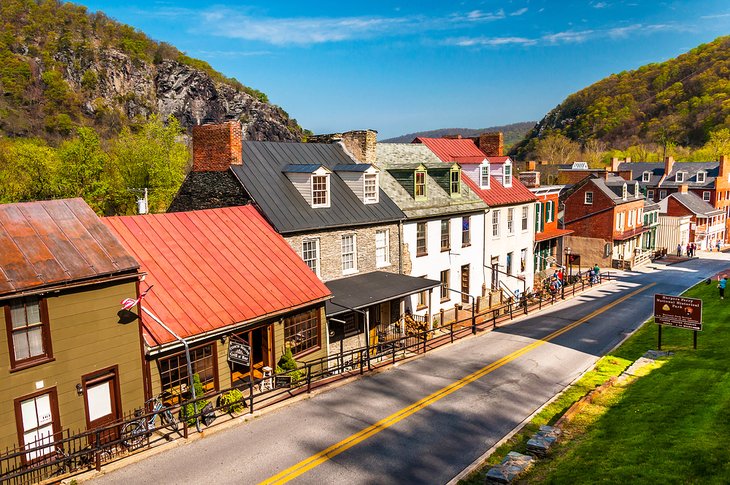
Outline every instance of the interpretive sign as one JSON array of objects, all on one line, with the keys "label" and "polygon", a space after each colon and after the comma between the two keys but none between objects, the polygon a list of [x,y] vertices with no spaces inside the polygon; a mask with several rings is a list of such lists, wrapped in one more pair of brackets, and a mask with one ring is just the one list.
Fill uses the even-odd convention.
[{"label": "interpretive sign", "polygon": [[568,255],[568,262],[572,265],[580,265],[581,263],[581,258],[580,254],[572,253]]},{"label": "interpretive sign", "polygon": [[669,295],[655,294],[654,305],[654,317],[657,324],[682,328],[698,331],[702,331],[702,299],[690,298]]},{"label": "interpretive sign", "polygon": [[292,382],[292,377],[288,375],[278,375],[274,377],[274,380],[275,388],[291,388]]},{"label": "interpretive sign", "polygon": [[228,357],[228,361],[244,366],[250,366],[250,359],[251,349],[249,345],[245,342],[233,340],[229,340]]}]

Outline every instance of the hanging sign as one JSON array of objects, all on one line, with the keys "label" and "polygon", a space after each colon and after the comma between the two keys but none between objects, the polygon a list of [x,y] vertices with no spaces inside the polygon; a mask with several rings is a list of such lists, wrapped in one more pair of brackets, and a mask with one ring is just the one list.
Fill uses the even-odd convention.
[{"label": "hanging sign", "polygon": [[234,363],[244,366],[250,366],[250,362],[251,348],[246,342],[229,339],[228,357],[228,361]]}]

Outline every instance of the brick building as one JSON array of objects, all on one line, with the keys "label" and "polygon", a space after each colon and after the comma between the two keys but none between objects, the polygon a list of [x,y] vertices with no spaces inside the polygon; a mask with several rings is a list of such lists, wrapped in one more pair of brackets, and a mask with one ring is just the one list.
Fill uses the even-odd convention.
[{"label": "brick building", "polygon": [[639,184],[647,199],[658,202],[670,195],[679,191],[681,186],[686,186],[689,193],[693,193],[716,209],[722,210],[725,215],[725,227],[722,238],[725,243],[730,242],[730,156],[721,156],[718,162],[677,162],[671,157],[666,157],[664,162],[651,163],[647,162],[633,162],[629,159],[624,160],[612,159],[611,170],[618,175]]},{"label": "brick building", "polygon": [[602,266],[631,267],[642,264],[648,260],[641,248],[642,234],[648,230],[644,226],[644,212],[646,203],[637,183],[632,183],[620,177],[607,173],[601,177],[591,175],[569,189],[561,198],[564,204],[564,227],[575,232],[565,238],[565,244],[571,247],[573,252],[581,254],[585,262],[597,263]]}]

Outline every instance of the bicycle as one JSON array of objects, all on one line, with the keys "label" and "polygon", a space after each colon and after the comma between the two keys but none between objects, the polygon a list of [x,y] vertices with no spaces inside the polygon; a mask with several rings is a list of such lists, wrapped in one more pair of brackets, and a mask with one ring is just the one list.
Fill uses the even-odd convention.
[{"label": "bicycle", "polygon": [[[122,444],[128,448],[134,448],[138,446],[154,431],[161,428],[169,428],[174,432],[178,432],[179,424],[168,407],[164,406],[161,395],[148,400],[145,404],[149,403],[153,404],[152,408],[153,412],[151,416],[147,419],[143,416],[138,419],[125,424],[122,428]],[[162,426],[157,427],[156,422],[159,415]]]},{"label": "bicycle", "polygon": [[55,453],[53,458],[56,463],[57,468],[51,474],[51,476],[58,476],[70,474],[85,468],[91,468],[95,462],[95,453],[100,453],[102,457],[102,461],[107,461],[111,458],[112,454],[111,450],[103,447],[97,449],[91,446],[88,446],[80,451],[75,453],[68,453],[61,445],[56,445]]}]

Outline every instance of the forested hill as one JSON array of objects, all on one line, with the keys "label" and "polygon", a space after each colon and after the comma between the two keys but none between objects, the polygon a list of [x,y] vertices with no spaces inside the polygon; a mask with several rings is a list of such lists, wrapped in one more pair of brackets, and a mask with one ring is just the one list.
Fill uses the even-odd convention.
[{"label": "forested hill", "polygon": [[528,122],[522,122],[505,125],[479,129],[459,128],[446,128],[412,133],[388,139],[381,140],[386,143],[408,143],[417,137],[426,137],[439,138],[444,136],[457,135],[461,135],[465,137],[475,136],[481,133],[498,131],[503,132],[505,145],[510,146],[523,139],[525,136],[536,124],[533,120]]},{"label": "forested hill", "polygon": [[531,156],[537,140],[550,133],[560,133],[575,141],[583,144],[590,140],[597,140],[612,148],[623,149],[632,145],[679,145],[696,148],[706,142],[711,131],[730,127],[730,36],[724,36],[665,62],[649,64],[635,70],[612,75],[568,97],[541,120],[523,141],[514,146],[511,152],[518,160]]},{"label": "forested hill", "polygon": [[84,7],[53,0],[0,0],[0,135],[16,137],[40,137],[54,143],[75,134],[78,126],[91,126],[104,138],[112,138],[120,133],[124,127],[158,113],[164,120],[172,114],[186,128],[203,121],[242,120],[245,138],[259,140],[294,140],[302,138],[303,130],[280,108],[269,104],[266,95],[212,69],[206,62],[191,58],[167,43],[154,41],[132,27],[118,23],[99,12],[90,14]]}]

